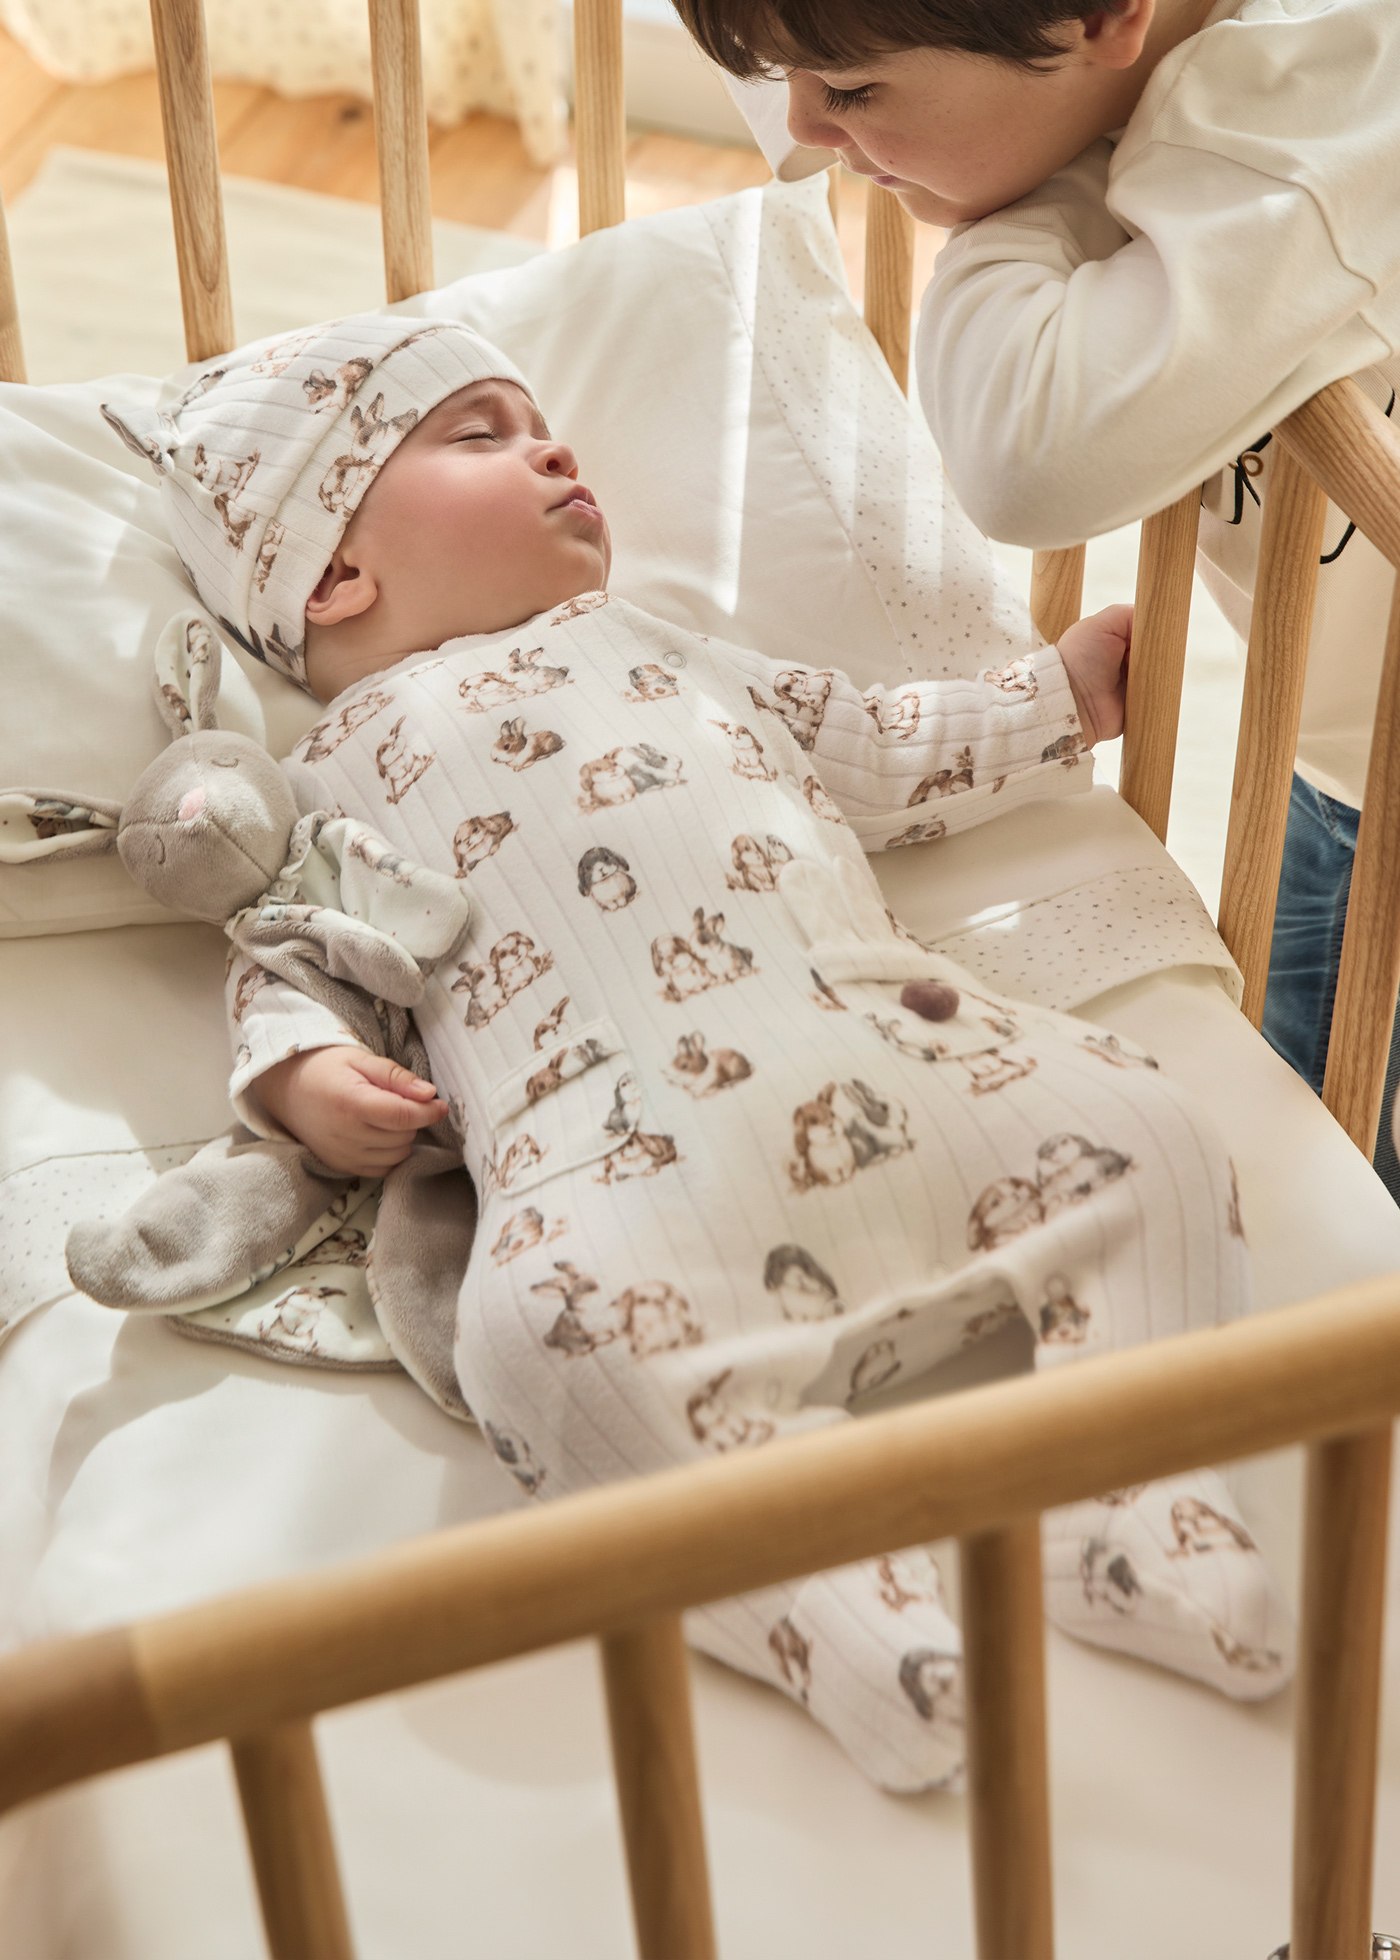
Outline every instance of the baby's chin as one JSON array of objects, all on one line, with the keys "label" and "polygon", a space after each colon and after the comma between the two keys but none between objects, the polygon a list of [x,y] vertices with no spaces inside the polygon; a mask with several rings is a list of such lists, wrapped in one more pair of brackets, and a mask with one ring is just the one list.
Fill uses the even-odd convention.
[{"label": "baby's chin", "polygon": [[431,652],[456,640],[508,632],[587,593],[606,589],[606,567],[604,578],[583,573],[521,598],[518,606],[503,606],[487,616],[465,601],[460,613],[452,613],[445,628],[441,616],[397,634],[395,648],[361,648],[327,630],[308,631],[307,664],[307,691],[323,703],[375,673],[384,671],[419,653]]}]

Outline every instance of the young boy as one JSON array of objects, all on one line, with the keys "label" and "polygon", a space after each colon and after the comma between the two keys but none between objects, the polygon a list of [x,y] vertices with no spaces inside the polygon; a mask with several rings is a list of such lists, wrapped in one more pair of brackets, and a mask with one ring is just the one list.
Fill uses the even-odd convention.
[{"label": "young boy", "polygon": [[[787,69],[791,135],[891,189],[918,221],[952,228],[923,305],[917,344],[918,388],[955,492],[987,534],[1037,549],[1074,543],[1143,516],[1206,483],[1201,533],[1204,578],[1237,630],[1247,623],[1271,464],[1270,428],[1325,384],[1351,374],[1388,415],[1400,380],[1400,12],[1389,0],[935,0],[676,0],[699,43],[735,76]],[[1393,575],[1379,553],[1333,510],[1326,533],[1263,1026],[1271,1043],[1320,1091]],[[1400,1200],[1400,1164],[1383,1123],[1376,1166]],[[1392,1042],[1387,1105],[1400,1072],[1400,1033]]]},{"label": "young boy", "polygon": [[[203,600],[241,643],[329,705],[287,768],[302,807],[360,813],[402,854],[463,879],[474,913],[457,963],[431,972],[417,1017],[438,1090],[358,1048],[332,1013],[243,959],[229,973],[236,1106],[252,1128],[297,1136],[334,1170],[373,1175],[403,1159],[415,1130],[453,1111],[480,1202],[475,1249],[459,1303],[456,1362],[463,1393],[497,1453],[528,1489],[549,1495],[833,1421],[898,1375],[913,1377],[1019,1311],[1038,1332],[1046,1361],[1220,1321],[1245,1309],[1249,1277],[1228,1161],[1209,1127],[1149,1061],[1065,1016],[996,998],[902,931],[887,913],[865,853],[940,834],[1085,781],[1081,749],[1118,726],[1130,617],[1121,606],[1070,628],[1058,650],[989,645],[984,677],[859,691],[839,672],[783,665],[656,619],[607,594],[607,520],[511,363],[464,327],[364,315],[224,357],[164,413],[105,406],[109,421],[159,472],[172,537]],[[845,1568],[697,1614],[699,1644],[800,1700],[886,1788],[947,1783],[961,1767],[959,1639],[927,1559]],[[1069,1508],[1046,1530],[1050,1609],[1072,1632],[1156,1659],[1240,1696],[1268,1693],[1287,1677],[1287,1618],[1219,1479],[1208,1474]]]}]

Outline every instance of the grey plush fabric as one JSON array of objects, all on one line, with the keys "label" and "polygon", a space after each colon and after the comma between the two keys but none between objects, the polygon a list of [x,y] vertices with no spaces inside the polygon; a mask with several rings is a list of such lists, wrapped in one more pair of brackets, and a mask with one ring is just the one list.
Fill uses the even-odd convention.
[{"label": "grey plush fabric", "polygon": [[[216,728],[220,646],[206,619],[190,613],[172,621],[157,650],[156,698],[174,741],[144,772],[121,811],[77,795],[45,792],[44,843],[68,856],[115,847],[135,880],[167,903],[222,926],[237,948],[331,1008],[350,1037],[426,1079],[431,1072],[409,1010],[422,996],[424,971],[450,951],[466,929],[470,907],[460,884],[399,857],[367,826],[327,811],[300,812],[278,764],[252,741]],[[65,1245],[70,1277],[90,1298],[127,1311],[189,1314],[235,1298],[284,1268],[289,1273],[335,1230],[363,1185],[333,1173],[299,1143],[262,1138],[238,1124],[182,1165],[164,1173],[133,1207],[116,1219],[80,1221]],[[416,1137],[411,1154],[383,1180],[366,1273],[382,1334],[397,1361],[450,1415],[466,1416],[452,1364],[455,1305],[471,1249],[477,1207],[458,1136],[446,1121]],[[19,810],[35,832],[35,792],[0,792],[0,810]],[[283,1354],[277,1345],[189,1324],[188,1330]],[[311,1365],[348,1365],[317,1358],[314,1348],[288,1356]],[[0,836],[0,858],[34,848],[8,847]]]},{"label": "grey plush fabric", "polygon": [[[189,1313],[235,1297],[278,1269],[292,1270],[299,1256],[335,1229],[364,1185],[331,1172],[300,1144],[258,1138],[237,1124],[185,1163],[162,1174],[136,1204],[113,1220],[82,1220],[71,1229],[65,1250],[70,1277],[81,1291],[101,1303],[131,1312]],[[379,1326],[397,1362],[448,1415],[468,1419],[452,1365],[456,1301],[470,1256],[476,1221],[475,1192],[462,1163],[460,1140],[445,1121],[418,1136],[407,1159],[383,1179],[367,1274]],[[346,1003],[372,1047],[422,1074],[426,1061],[412,1023],[402,1010],[389,1010],[382,1028],[368,1000]],[[226,1338],[270,1355],[271,1345]]]}]

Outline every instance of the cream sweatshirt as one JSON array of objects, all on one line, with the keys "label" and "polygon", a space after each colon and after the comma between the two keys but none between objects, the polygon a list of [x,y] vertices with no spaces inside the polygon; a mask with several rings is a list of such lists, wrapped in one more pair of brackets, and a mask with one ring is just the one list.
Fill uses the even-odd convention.
[{"label": "cream sweatshirt", "polygon": [[[1277,448],[1266,446],[1250,494],[1231,465],[1278,421],[1328,382],[1354,374],[1384,411],[1400,385],[1400,3],[1389,0],[1223,0],[1199,31],[1160,62],[1125,130],[1096,144],[1030,196],[949,236],[923,303],[917,341],[918,389],[954,489],[976,523],[996,538],[1038,548],[1074,543],[1141,517],[1205,483],[1202,572],[1236,630],[1246,630],[1258,547],[1260,506]],[[1391,579],[1381,555],[1356,534],[1321,574],[1298,751],[1299,772],[1320,789],[1357,807],[1362,801]],[[1348,528],[1331,510],[1323,547],[1331,555]]]}]

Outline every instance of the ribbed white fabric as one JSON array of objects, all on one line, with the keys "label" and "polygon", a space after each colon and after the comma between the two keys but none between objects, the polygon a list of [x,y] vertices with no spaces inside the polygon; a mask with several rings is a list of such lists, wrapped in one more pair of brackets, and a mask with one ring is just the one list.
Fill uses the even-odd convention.
[{"label": "ribbed white fabric", "polygon": [[[893,1377],[912,1378],[1020,1312],[1049,1360],[1214,1324],[1244,1310],[1249,1278],[1228,1160],[1212,1130],[1147,1058],[1067,1015],[1002,999],[904,932],[887,913],[865,852],[968,826],[1024,799],[1074,793],[1091,778],[1057,650],[1015,661],[993,645],[984,677],[859,690],[839,672],[787,666],[677,628],[598,593],[514,629],[414,656],[340,696],[288,765],[301,802],[358,812],[408,857],[463,878],[475,915],[457,958],[431,974],[418,1016],[439,1090],[456,1108],[481,1205],[476,1253],[459,1303],[457,1363],[464,1394],[507,1467],[546,1496],[840,1419]],[[932,1584],[893,1587],[873,1566],[827,1575],[694,1616],[698,1642],[796,1696],[886,1788],[918,1789],[956,1777],[961,1759],[958,1637]],[[257,1126],[256,1076],[292,1049],[346,1038],[316,1007],[237,965],[229,977],[239,1046],[232,1087],[242,1114]],[[915,976],[958,990],[952,1018],[930,1022],[899,1003]],[[1138,1651],[1181,1665],[1180,1633],[1139,1612],[1128,1629]],[[1195,1561],[1171,1558],[1154,1577],[1194,1600]],[[1215,1655],[1215,1594],[1192,1612],[1198,1648]],[[1075,1562],[1098,1529],[1070,1520]],[[1228,1623],[1223,1638],[1253,1648],[1258,1631]],[[1094,1592],[1090,1616],[1127,1617]]]}]

